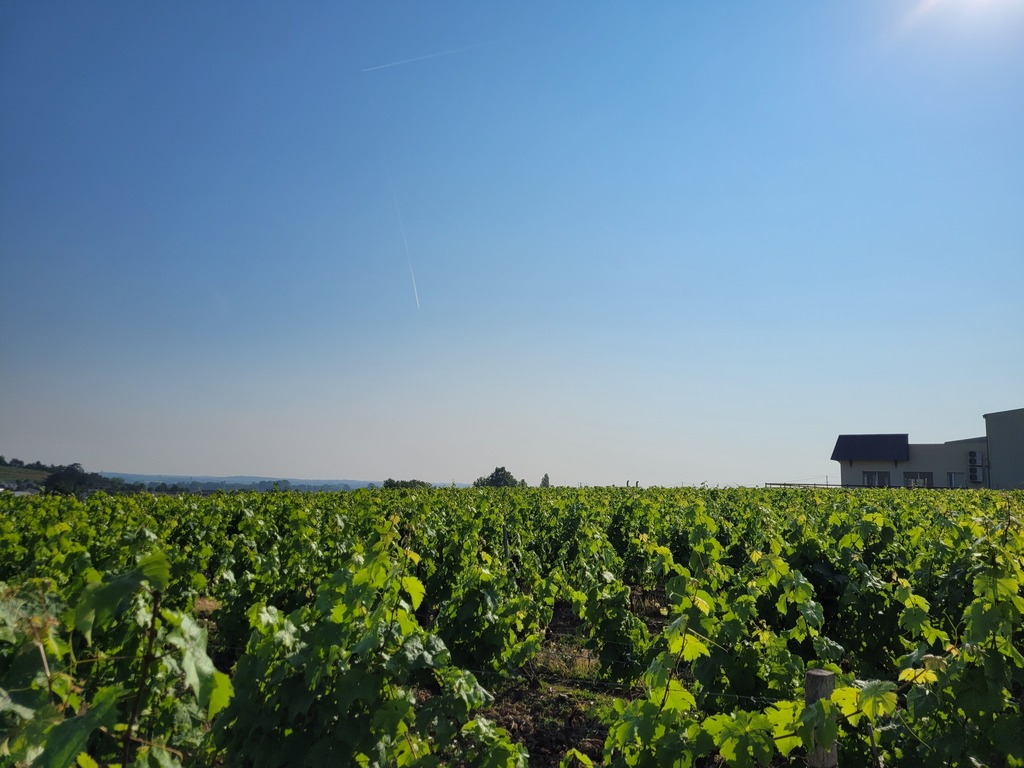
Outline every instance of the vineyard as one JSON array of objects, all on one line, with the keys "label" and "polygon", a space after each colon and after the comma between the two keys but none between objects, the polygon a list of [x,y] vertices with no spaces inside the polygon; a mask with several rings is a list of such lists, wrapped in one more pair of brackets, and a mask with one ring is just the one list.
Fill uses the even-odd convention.
[{"label": "vineyard", "polygon": [[[0,766],[360,766],[805,766],[809,752],[837,746],[839,766],[1024,766],[1024,596],[1024,493],[882,489],[452,489],[321,493],[274,492],[186,496],[0,497]],[[805,702],[805,677],[812,668],[834,672],[836,688],[824,698]]]}]

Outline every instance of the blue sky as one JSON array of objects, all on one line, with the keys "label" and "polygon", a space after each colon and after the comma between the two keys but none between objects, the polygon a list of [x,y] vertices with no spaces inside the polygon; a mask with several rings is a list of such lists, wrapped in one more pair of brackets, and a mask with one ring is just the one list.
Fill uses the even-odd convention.
[{"label": "blue sky", "polygon": [[0,13],[0,454],[109,471],[468,482],[500,465],[535,484],[545,472],[557,484],[755,484],[839,476],[828,456],[839,432],[908,432],[916,443],[983,435],[982,413],[1024,406],[1024,2],[1019,0],[870,0],[863,2],[589,4],[372,3],[271,4],[5,3]]}]

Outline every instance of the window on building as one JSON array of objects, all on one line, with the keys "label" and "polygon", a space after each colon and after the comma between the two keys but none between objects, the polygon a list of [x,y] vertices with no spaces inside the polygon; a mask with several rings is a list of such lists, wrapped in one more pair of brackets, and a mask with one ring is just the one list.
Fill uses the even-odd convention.
[{"label": "window on building", "polygon": [[889,471],[862,471],[862,485],[868,487],[889,487],[891,483]]},{"label": "window on building", "polygon": [[933,482],[933,472],[903,472],[904,482],[904,486],[908,488],[930,488],[934,487]]},{"label": "window on building", "polygon": [[948,472],[947,474],[948,488],[966,488],[966,477],[964,472]]}]

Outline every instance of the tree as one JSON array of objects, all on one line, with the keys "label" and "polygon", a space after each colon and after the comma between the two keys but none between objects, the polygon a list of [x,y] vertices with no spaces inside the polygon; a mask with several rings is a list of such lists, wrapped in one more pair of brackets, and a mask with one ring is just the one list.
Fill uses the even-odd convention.
[{"label": "tree", "polygon": [[425,489],[432,488],[432,484],[428,482],[414,479],[410,480],[395,480],[391,478],[385,480],[382,487],[385,489]]},{"label": "tree", "polygon": [[545,473],[542,478],[540,482],[540,487],[545,488],[550,487],[549,474]]},{"label": "tree", "polygon": [[90,488],[89,477],[77,463],[65,467],[47,477],[44,483],[45,489],[51,493],[74,495],[86,492]]},{"label": "tree", "polygon": [[515,487],[521,483],[504,467],[496,467],[493,473],[486,477],[480,477],[473,483],[473,487]]}]

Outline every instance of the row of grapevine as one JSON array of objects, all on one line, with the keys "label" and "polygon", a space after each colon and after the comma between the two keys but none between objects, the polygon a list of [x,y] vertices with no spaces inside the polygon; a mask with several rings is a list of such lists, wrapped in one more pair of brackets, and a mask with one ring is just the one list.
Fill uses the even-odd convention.
[{"label": "row of grapevine", "polygon": [[[838,741],[842,765],[1024,765],[1024,690],[1022,493],[914,490],[596,489],[519,488],[241,494],[200,497],[0,497],[0,759],[19,765],[286,765],[354,762],[363,765],[526,765],[525,747],[485,715],[494,695],[520,680],[544,677],[539,658],[567,631],[593,668],[582,685],[612,692],[602,752],[567,749],[563,765],[783,765],[817,744]],[[831,670],[839,681],[832,698],[805,706],[803,677],[811,667]],[[554,629],[554,614],[571,616],[568,628]]]}]

